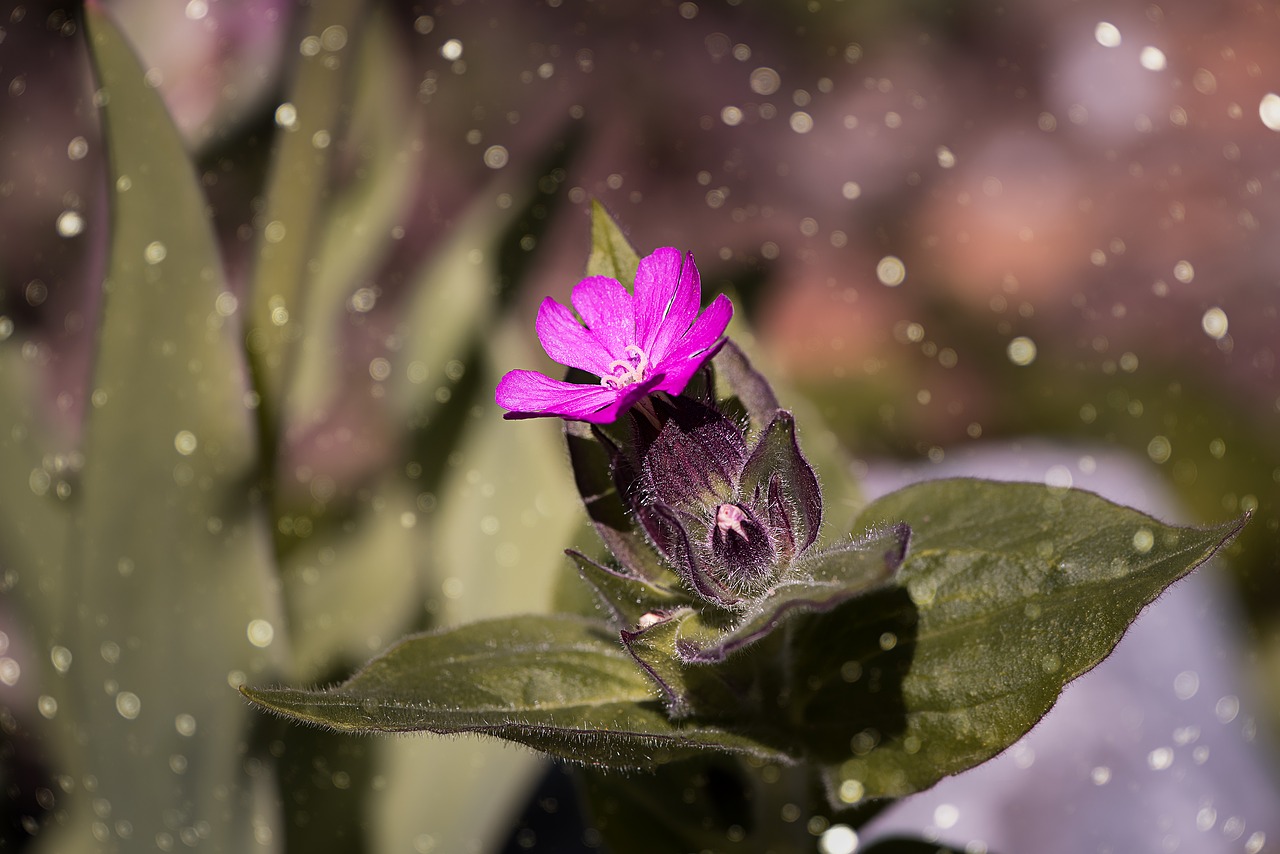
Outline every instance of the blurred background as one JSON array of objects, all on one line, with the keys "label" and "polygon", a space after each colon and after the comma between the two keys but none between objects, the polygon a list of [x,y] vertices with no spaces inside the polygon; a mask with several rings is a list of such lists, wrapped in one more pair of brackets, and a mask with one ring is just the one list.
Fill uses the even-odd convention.
[{"label": "blurred background", "polygon": [[[471,741],[334,739],[258,719],[227,686],[255,681],[332,682],[404,632],[551,605],[565,548],[586,534],[553,423],[502,424],[490,392],[508,367],[552,368],[532,339],[532,316],[544,295],[565,299],[586,263],[590,199],[602,200],[642,252],[667,244],[695,252],[707,294],[730,290],[758,362],[821,415],[807,441],[842,444],[855,476],[909,466],[919,477],[975,452],[1033,440],[1057,450],[1025,478],[1084,484],[1111,465],[1132,473],[1130,503],[1188,522],[1216,522],[1249,511],[1255,518],[1214,572],[1225,631],[1210,642],[1256,705],[1262,743],[1280,727],[1280,243],[1280,6],[1274,3],[812,0],[808,2],[288,2],[284,0],[103,0],[95,7],[137,53],[135,68],[89,36],[83,9],[58,2],[8,3],[0,20],[0,352],[3,370],[0,674],[3,850],[237,848],[217,828],[247,828],[260,850],[487,851],[549,844],[519,815],[543,769],[522,752]],[[211,334],[228,343],[225,384],[253,458],[227,481],[245,519],[255,594],[220,572],[229,555],[184,541],[165,522],[185,484],[172,456],[204,458],[215,482],[226,458],[202,441],[199,388],[184,431],[134,445],[128,418],[93,438],[96,394],[116,384],[169,413],[169,379],[102,355],[108,340],[183,341]],[[123,483],[153,462],[164,485],[111,512],[158,515],[127,536],[155,536],[156,574],[174,549],[198,552],[164,583],[192,602],[137,596],[150,577],[133,548],[75,550],[114,491],[80,486],[97,459],[108,459],[101,483]],[[130,310],[133,333],[107,334],[115,282],[156,271],[198,306]],[[118,95],[124,87],[158,96],[178,133],[165,152]],[[207,784],[196,785],[205,696],[230,705]],[[119,259],[124,217],[192,232],[191,244],[142,239],[131,268]],[[168,181],[147,198],[147,170],[162,161],[200,190],[195,206],[172,208]],[[147,795],[94,794],[115,762],[157,781]],[[197,658],[219,678],[183,694],[168,672]],[[1266,841],[1224,827],[1213,838],[1256,852]],[[229,586],[230,616],[191,621]],[[1249,734],[1238,747],[1271,769],[1271,757]],[[569,807],[564,793],[537,801],[546,815]],[[118,677],[136,649],[136,685]],[[191,506],[212,537],[214,510]],[[137,145],[136,168],[123,166],[118,151]]]}]

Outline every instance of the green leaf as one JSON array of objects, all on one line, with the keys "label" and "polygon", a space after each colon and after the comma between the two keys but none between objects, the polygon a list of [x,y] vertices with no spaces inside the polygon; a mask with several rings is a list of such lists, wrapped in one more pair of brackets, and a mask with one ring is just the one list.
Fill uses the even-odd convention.
[{"label": "green leaf", "polygon": [[660,586],[640,577],[627,575],[596,563],[578,552],[570,550],[569,555],[578,567],[580,576],[597,594],[602,605],[608,609],[612,624],[619,628],[630,628],[636,626],[647,614],[670,611],[692,603],[691,598],[678,588]]},{"label": "green leaf", "polygon": [[246,697],[264,708],[298,720],[346,732],[388,732],[483,733],[530,746],[565,760],[615,767],[649,767],[710,749],[782,760],[777,751],[750,738],[705,725],[672,723],[664,712],[651,682],[601,622],[564,615],[540,615],[491,620],[405,639],[369,663],[344,684],[323,691],[242,688]]},{"label": "green leaf", "polygon": [[593,200],[591,215],[591,248],[586,271],[588,276],[600,275],[611,277],[628,286],[633,284],[639,261],[638,255],[618,226],[598,200]]},{"label": "green leaf", "polygon": [[[339,140],[344,128],[343,107],[349,100],[349,86],[360,65],[350,57],[324,51],[299,57],[289,97],[297,116],[293,125],[276,136],[271,175],[265,195],[268,205],[262,216],[263,230],[250,291],[252,302],[248,314],[246,336],[267,423],[277,423],[296,358],[295,345],[301,340],[304,296],[310,275],[308,264],[319,251],[331,194],[330,173],[337,148],[336,144],[314,145],[317,132]],[[358,35],[366,12],[362,4],[333,0],[323,0],[309,10],[305,32],[317,34],[324,32]]]},{"label": "green leaf", "polygon": [[914,485],[872,503],[859,520],[866,527],[906,521],[915,535],[898,579],[902,596],[896,604],[861,599],[839,613],[848,618],[864,601],[880,607],[879,650],[860,660],[814,624],[809,658],[826,658],[804,666],[844,674],[808,698],[805,721],[816,728],[839,726],[848,698],[845,686],[873,678],[881,680],[882,722],[853,736],[853,755],[831,764],[827,773],[833,798],[851,803],[861,797],[901,796],[929,787],[942,777],[977,765],[1014,743],[1050,709],[1064,685],[1104,660],[1138,614],[1168,586],[1200,565],[1240,531],[1248,517],[1207,529],[1173,527],[1084,491],[973,480],[943,480]]},{"label": "green leaf", "polygon": [[773,389],[763,375],[754,369],[742,349],[732,340],[727,340],[712,361],[717,381],[728,395],[738,399],[744,407],[754,429],[762,430],[771,423],[777,412],[781,407]]},{"label": "green leaf", "polygon": [[621,634],[627,648],[660,689],[669,715],[677,720],[697,713],[702,720],[746,718],[742,707],[746,702],[758,707],[757,674],[749,661],[746,668],[689,666],[680,653],[682,645],[691,644],[701,647],[713,644],[720,631],[706,623],[700,613],[692,608],[682,608],[653,623],[634,631],[624,630]]},{"label": "green leaf", "polygon": [[[590,769],[580,769],[592,825],[602,835],[606,849],[614,854],[652,854],[656,852],[739,852],[749,854],[816,851],[817,847],[811,827],[832,825],[835,816],[827,805],[822,787],[810,768],[767,763],[724,756],[705,756],[664,766],[651,773],[625,775]],[[822,824],[809,823],[818,818]]]},{"label": "green leaf", "polygon": [[[96,780],[93,794],[78,787],[64,798],[68,820],[53,823],[39,843],[57,851],[99,850],[110,843],[95,838],[102,821],[96,804],[110,803],[112,824],[128,822],[136,839],[153,839],[207,821],[209,846],[224,850],[253,849],[255,811],[249,799],[230,795],[251,788],[244,751],[252,714],[228,686],[228,676],[263,674],[279,665],[284,646],[266,641],[267,628],[284,624],[275,594],[269,541],[249,492],[258,477],[254,420],[244,403],[247,390],[238,330],[214,307],[226,285],[204,197],[182,140],[135,56],[100,4],[87,4],[84,18],[100,95],[111,199],[111,236],[79,479],[66,497],[74,519],[58,618],[40,640],[65,649],[64,674],[41,685],[57,702],[56,774],[70,781]],[[191,773],[176,775],[170,757],[190,757]]]}]

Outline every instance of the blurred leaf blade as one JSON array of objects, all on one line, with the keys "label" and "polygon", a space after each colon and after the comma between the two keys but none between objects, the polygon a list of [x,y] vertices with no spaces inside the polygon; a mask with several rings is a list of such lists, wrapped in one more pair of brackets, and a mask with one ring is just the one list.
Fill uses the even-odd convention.
[{"label": "blurred leaf blade", "polygon": [[[296,82],[298,99],[317,102],[312,109],[330,123],[306,137],[310,128],[295,127],[277,134],[277,153],[272,192],[288,194],[303,179],[291,158],[302,156],[300,149],[315,149],[316,134],[324,134],[328,148],[338,151],[327,160],[313,157],[308,179],[320,187],[321,207],[301,212],[290,198],[277,202],[294,217],[305,216],[302,238],[312,240],[306,263],[292,272],[299,281],[293,301],[302,333],[290,346],[282,390],[285,419],[306,421],[333,408],[344,387],[334,377],[366,374],[365,366],[345,357],[352,337],[375,301],[390,299],[383,267],[402,242],[393,235],[404,234],[402,223],[409,217],[420,178],[422,159],[421,142],[424,114],[400,82],[411,73],[387,13],[373,7],[347,36],[349,43],[339,53],[343,86],[316,86],[335,72],[304,65]],[[264,240],[256,289],[270,287],[274,260],[268,253],[273,247]]]},{"label": "blurred leaf blade", "polygon": [[[99,798],[109,798],[115,819],[129,822],[139,838],[154,839],[174,822],[209,822],[211,844],[244,851],[254,845],[250,800],[225,801],[225,792],[252,787],[241,758],[249,716],[227,684],[230,673],[264,673],[280,655],[266,634],[282,621],[270,586],[273,571],[267,539],[248,492],[258,473],[252,416],[244,404],[247,382],[237,331],[214,307],[225,283],[199,183],[173,123],[124,38],[97,4],[86,7],[86,24],[96,73],[104,93],[103,124],[114,196],[111,242],[80,483],[74,495],[77,537],[72,553],[63,643],[75,658],[62,725],[88,733],[73,774],[96,777]],[[85,822],[46,842],[59,850],[97,850],[100,845]],[[201,773],[174,778],[168,756],[188,755]],[[186,734],[172,722],[189,718],[194,722]]]},{"label": "blurred leaf blade", "polygon": [[268,424],[278,420],[291,367],[290,351],[301,335],[305,284],[322,229],[322,220],[331,191],[328,180],[335,149],[331,144],[315,145],[316,133],[331,141],[343,125],[342,107],[347,101],[356,63],[340,52],[360,33],[364,4],[325,0],[310,7],[305,30],[315,42],[315,49],[302,52],[285,111],[276,121],[288,129],[278,133],[271,175],[265,197],[268,201],[250,294],[247,339]]}]

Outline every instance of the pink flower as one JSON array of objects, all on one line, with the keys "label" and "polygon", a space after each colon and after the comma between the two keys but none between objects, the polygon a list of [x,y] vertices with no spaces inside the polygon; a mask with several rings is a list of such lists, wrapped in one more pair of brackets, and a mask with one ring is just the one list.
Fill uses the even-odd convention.
[{"label": "pink flower", "polygon": [[563,305],[548,297],[540,307],[536,324],[538,337],[549,357],[562,364],[600,376],[599,385],[570,383],[527,370],[510,370],[499,383],[495,395],[498,404],[509,410],[505,418],[552,416],[596,423],[610,423],[640,398],[659,391],[679,395],[695,372],[717,351],[732,313],[732,303],[722,294],[699,316],[701,293],[700,278],[691,253],[684,257],[674,248],[660,248],[639,262],[633,295],[617,280],[603,276],[589,277],[576,284],[570,299],[582,321]]}]

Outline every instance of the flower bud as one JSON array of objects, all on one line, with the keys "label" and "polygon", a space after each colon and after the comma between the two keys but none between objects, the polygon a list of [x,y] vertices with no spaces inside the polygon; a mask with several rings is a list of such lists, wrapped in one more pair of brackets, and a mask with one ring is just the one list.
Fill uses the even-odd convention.
[{"label": "flower bud", "polygon": [[736,608],[767,593],[796,559],[815,542],[821,519],[821,496],[814,472],[797,447],[791,414],[780,410],[750,450],[743,428],[715,408],[686,398],[672,399],[665,420],[655,438],[641,450],[637,489],[631,490],[632,509],[650,541],[696,594],[721,607]]}]

